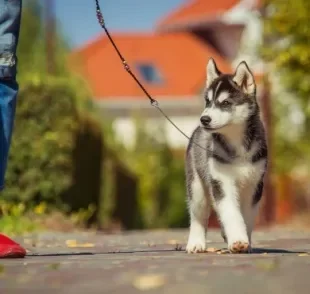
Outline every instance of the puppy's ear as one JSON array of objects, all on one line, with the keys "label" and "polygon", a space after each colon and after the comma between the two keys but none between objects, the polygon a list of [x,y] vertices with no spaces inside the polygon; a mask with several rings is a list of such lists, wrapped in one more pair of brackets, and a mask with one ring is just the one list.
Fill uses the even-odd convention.
[{"label": "puppy's ear", "polygon": [[243,61],[239,63],[233,76],[233,80],[242,90],[245,94],[251,95],[255,95],[256,90],[256,86],[255,82],[254,77],[246,62],[244,61]]},{"label": "puppy's ear", "polygon": [[207,88],[211,85],[214,80],[218,78],[221,74],[221,72],[219,71],[213,58],[210,58],[207,65],[206,70],[207,74],[206,81],[206,86]]}]

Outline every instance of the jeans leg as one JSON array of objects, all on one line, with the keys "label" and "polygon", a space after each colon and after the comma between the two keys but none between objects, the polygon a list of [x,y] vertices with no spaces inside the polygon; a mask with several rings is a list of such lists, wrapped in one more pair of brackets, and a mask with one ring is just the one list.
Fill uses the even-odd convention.
[{"label": "jeans leg", "polygon": [[15,113],[17,93],[18,93],[18,84],[16,80],[17,68],[17,60],[16,53],[19,36],[22,0],[0,0],[0,191],[4,186],[4,181],[8,158],[13,128]]}]

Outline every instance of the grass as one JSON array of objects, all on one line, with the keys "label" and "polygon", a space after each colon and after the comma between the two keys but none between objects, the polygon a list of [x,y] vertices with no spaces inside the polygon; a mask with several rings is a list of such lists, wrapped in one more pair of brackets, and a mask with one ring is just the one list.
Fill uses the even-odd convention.
[{"label": "grass", "polygon": [[32,232],[39,229],[39,227],[25,210],[25,206],[23,203],[13,204],[8,202],[2,201],[0,203],[0,232],[10,236],[21,235],[27,233]]},{"label": "grass", "polygon": [[46,230],[59,231],[68,231],[80,228],[84,228],[84,225],[94,211],[94,207],[89,207],[89,209],[85,209],[73,214],[67,215],[61,211],[55,209],[51,209],[43,202],[27,210],[23,203],[16,204],[4,201],[0,201],[0,232],[11,237],[24,235],[28,233],[37,232]]}]

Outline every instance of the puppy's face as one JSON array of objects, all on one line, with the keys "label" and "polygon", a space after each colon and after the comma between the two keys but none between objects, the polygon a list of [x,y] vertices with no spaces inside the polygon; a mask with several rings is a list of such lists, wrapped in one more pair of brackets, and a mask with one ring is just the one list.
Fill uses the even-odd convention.
[{"label": "puppy's face", "polygon": [[218,70],[213,59],[210,59],[207,66],[207,83],[204,96],[205,102],[205,108],[200,118],[201,126],[207,130],[211,131],[215,131],[232,124],[239,124],[245,122],[256,109],[256,88],[253,75],[252,74],[245,62],[241,62],[233,75],[223,74]]}]

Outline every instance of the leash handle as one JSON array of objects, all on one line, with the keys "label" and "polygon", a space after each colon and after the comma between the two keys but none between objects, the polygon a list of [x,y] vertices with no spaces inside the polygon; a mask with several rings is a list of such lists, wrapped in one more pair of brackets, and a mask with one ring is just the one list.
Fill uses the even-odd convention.
[{"label": "leash handle", "polygon": [[[118,55],[121,60],[125,70],[129,73],[139,86],[148,98],[150,101],[151,105],[155,107],[181,134],[189,140],[191,140],[191,138],[182,131],[165,113],[160,107],[158,101],[152,97],[131,70],[131,69],[127,62],[119,50],[109,32],[105,24],[104,18],[99,4],[99,0],[95,0],[96,8],[96,13],[98,21],[100,25],[104,30],[106,34],[113,46]],[[199,144],[194,141],[192,141],[194,144],[203,149],[205,150],[207,149],[203,147]]]}]

